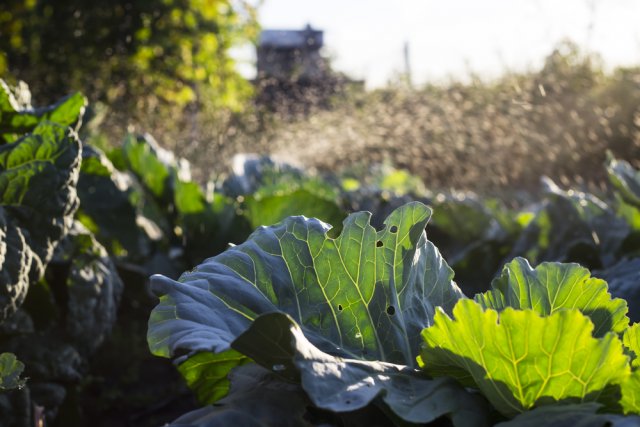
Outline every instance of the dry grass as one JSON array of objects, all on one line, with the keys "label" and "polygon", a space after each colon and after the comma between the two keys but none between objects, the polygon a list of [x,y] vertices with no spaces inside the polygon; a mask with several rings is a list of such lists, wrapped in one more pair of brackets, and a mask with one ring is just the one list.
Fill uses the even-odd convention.
[{"label": "dry grass", "polygon": [[177,133],[158,124],[150,131],[165,145],[192,161],[197,176],[204,178],[224,170],[233,154],[241,152],[253,152],[276,155],[307,167],[338,172],[385,161],[418,175],[430,189],[467,189],[493,194],[515,189],[537,190],[540,176],[546,175],[565,185],[601,185],[604,177],[603,165],[606,149],[640,167],[640,68],[619,70],[608,75],[602,72],[596,57],[582,54],[572,44],[565,44],[547,58],[545,66],[536,72],[506,75],[496,81],[488,82],[476,79],[467,84],[456,83],[410,90],[400,87],[368,92],[359,91],[341,96],[330,109],[318,109],[309,114],[291,115],[266,114],[254,111],[240,116],[233,116],[213,110],[199,112],[198,119],[181,126],[181,131]]},{"label": "dry grass", "polygon": [[640,162],[640,70],[621,71],[606,77],[593,66],[590,58],[571,58],[558,54],[549,58],[546,68],[539,72],[525,75],[509,75],[494,83],[453,84],[447,87],[431,87],[414,91],[390,89],[362,95],[330,111],[320,112],[304,120],[283,126],[273,138],[272,152],[321,169],[340,170],[361,163],[388,161],[421,177],[430,188],[453,188],[492,192],[513,188],[536,189],[542,174],[568,185],[599,184],[604,178],[603,162],[608,148],[616,155],[636,163]]}]

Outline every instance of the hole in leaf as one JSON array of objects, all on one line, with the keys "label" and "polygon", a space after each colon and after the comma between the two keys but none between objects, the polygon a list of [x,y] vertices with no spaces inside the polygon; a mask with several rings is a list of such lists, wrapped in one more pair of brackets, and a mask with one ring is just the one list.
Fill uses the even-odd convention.
[{"label": "hole in leaf", "polygon": [[338,306],[338,310],[341,311],[343,310],[343,307],[340,303]]},{"label": "hole in leaf", "polygon": [[383,242],[379,240],[379,241],[376,242],[376,247],[381,247],[383,246]]},{"label": "hole in leaf", "polygon": [[392,233],[397,233],[398,229],[398,227],[394,225],[394,226],[391,227],[389,231]]},{"label": "hole in leaf", "polygon": [[386,313],[391,316],[393,316],[395,313],[395,308],[392,306],[388,306],[386,310]]},{"label": "hole in leaf", "polygon": [[350,400],[346,400],[345,403],[347,404],[351,404],[351,401]]}]

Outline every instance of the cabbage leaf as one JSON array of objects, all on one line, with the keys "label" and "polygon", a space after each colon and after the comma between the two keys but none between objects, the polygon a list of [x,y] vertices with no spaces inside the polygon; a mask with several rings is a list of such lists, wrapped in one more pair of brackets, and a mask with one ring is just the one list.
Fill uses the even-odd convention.
[{"label": "cabbage leaf", "polygon": [[[288,218],[276,225],[258,228],[246,242],[204,262],[194,270],[183,274],[177,282],[161,276],[152,276],[152,290],[161,300],[150,316],[148,336],[149,347],[154,354],[173,358],[189,375],[189,383],[198,385],[200,400],[209,401],[214,391],[220,398],[226,391],[222,383],[230,369],[246,362],[247,356],[275,372],[292,380],[299,380],[301,375],[314,375],[314,380],[302,381],[303,387],[315,404],[326,398],[326,390],[341,381],[344,391],[364,380],[372,384],[358,402],[335,407],[343,411],[365,406],[378,395],[385,395],[387,404],[399,417],[408,416],[405,399],[410,393],[419,394],[412,380],[464,396],[467,392],[452,382],[432,381],[415,369],[420,330],[432,324],[436,306],[449,312],[462,293],[452,280],[453,274],[436,249],[426,238],[424,230],[431,210],[417,201],[397,209],[386,219],[384,228],[378,231],[370,224],[370,213],[353,213],[345,219],[341,234],[335,238],[329,237],[330,226],[318,220],[300,216]],[[295,362],[304,351],[299,349],[306,349],[319,356],[314,369],[308,372],[303,362],[298,366]],[[418,420],[424,422],[449,412],[451,404],[445,409],[422,412]],[[268,345],[247,346],[246,333],[255,344],[262,335]],[[205,387],[207,375],[213,378],[217,388]],[[332,369],[342,373],[327,376],[322,373]],[[279,352],[286,344],[291,349],[278,356]],[[194,357],[201,357],[199,363],[189,362]],[[321,407],[333,407],[331,402]]]}]

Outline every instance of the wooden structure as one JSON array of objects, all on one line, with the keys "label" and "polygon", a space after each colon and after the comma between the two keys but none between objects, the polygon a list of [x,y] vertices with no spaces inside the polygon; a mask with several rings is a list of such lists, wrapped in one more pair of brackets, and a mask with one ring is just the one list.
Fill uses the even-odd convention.
[{"label": "wooden structure", "polygon": [[323,46],[323,31],[315,29],[308,25],[303,30],[263,30],[259,38],[257,49],[257,73],[256,84],[258,91],[257,101],[262,104],[273,108],[290,110],[301,107],[305,110],[311,105],[322,105],[326,103],[330,95],[337,91],[339,84],[339,78],[331,71],[328,60],[321,55],[321,50]]},{"label": "wooden structure", "polygon": [[304,81],[321,80],[326,78],[329,67],[326,60],[321,56],[320,51],[323,46],[323,31],[313,29],[309,24],[302,30],[264,30],[260,35],[257,54],[257,74],[259,80],[272,79],[283,81]]}]

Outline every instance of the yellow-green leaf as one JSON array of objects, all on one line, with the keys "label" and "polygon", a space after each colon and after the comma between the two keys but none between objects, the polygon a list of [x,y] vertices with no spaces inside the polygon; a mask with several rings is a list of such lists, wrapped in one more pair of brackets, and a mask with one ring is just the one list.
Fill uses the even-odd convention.
[{"label": "yellow-green leaf", "polygon": [[559,401],[568,402],[598,401],[611,392],[630,375],[628,357],[624,355],[622,343],[614,333],[607,333],[601,338],[592,337],[593,323],[577,309],[560,310],[544,317],[530,309],[518,310],[509,307],[500,312],[490,309],[484,310],[476,301],[461,299],[453,309],[454,320],[442,312],[436,314],[434,325],[423,331],[424,346],[419,359],[420,365],[433,376],[450,375],[467,385],[477,387],[500,413],[512,417],[531,408]]}]

